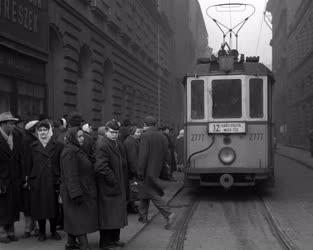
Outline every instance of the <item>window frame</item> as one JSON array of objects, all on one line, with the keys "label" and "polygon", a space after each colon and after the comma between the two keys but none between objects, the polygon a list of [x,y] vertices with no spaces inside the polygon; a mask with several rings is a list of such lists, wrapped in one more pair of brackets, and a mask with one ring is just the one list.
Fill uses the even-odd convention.
[{"label": "window frame", "polygon": [[[207,103],[208,103],[207,81],[207,77],[203,76],[204,77],[188,77],[187,80],[187,117],[187,121],[201,121],[199,122],[207,121],[208,119],[208,107]],[[195,80],[201,80],[203,81],[204,89],[203,93],[204,97],[204,115],[203,119],[192,119],[191,116],[191,82]]]}]

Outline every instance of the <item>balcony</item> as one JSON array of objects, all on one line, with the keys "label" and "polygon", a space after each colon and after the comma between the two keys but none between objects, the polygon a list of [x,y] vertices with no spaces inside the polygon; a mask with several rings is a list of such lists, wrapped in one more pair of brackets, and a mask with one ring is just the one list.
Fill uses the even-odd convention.
[{"label": "balcony", "polygon": [[93,12],[101,18],[103,19],[107,19],[109,17],[111,9],[108,3],[108,0],[91,0],[90,4],[91,8],[92,13]]}]

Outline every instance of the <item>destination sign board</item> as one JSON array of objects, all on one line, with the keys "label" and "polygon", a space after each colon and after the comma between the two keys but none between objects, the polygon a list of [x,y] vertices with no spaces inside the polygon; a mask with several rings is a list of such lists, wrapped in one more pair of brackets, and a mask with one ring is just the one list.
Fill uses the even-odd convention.
[{"label": "destination sign board", "polygon": [[208,130],[209,133],[219,133],[223,134],[232,133],[246,133],[246,123],[244,122],[216,122],[212,123],[209,123]]}]

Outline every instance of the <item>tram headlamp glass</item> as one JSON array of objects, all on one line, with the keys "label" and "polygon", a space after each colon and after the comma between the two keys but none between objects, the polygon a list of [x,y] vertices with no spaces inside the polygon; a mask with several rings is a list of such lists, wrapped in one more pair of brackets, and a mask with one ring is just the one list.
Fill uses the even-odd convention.
[{"label": "tram headlamp glass", "polygon": [[228,147],[225,147],[221,149],[219,153],[219,159],[223,164],[228,165],[234,162],[236,158],[236,156],[235,152],[232,148]]}]

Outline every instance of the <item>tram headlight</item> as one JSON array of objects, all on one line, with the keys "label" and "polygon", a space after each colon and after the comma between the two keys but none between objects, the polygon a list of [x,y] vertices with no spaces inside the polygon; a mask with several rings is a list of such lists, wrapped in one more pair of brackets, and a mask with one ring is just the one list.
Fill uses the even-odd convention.
[{"label": "tram headlight", "polygon": [[234,162],[236,158],[236,154],[234,150],[232,148],[228,147],[225,147],[221,149],[218,156],[219,156],[219,159],[223,164],[228,165],[229,165]]}]

